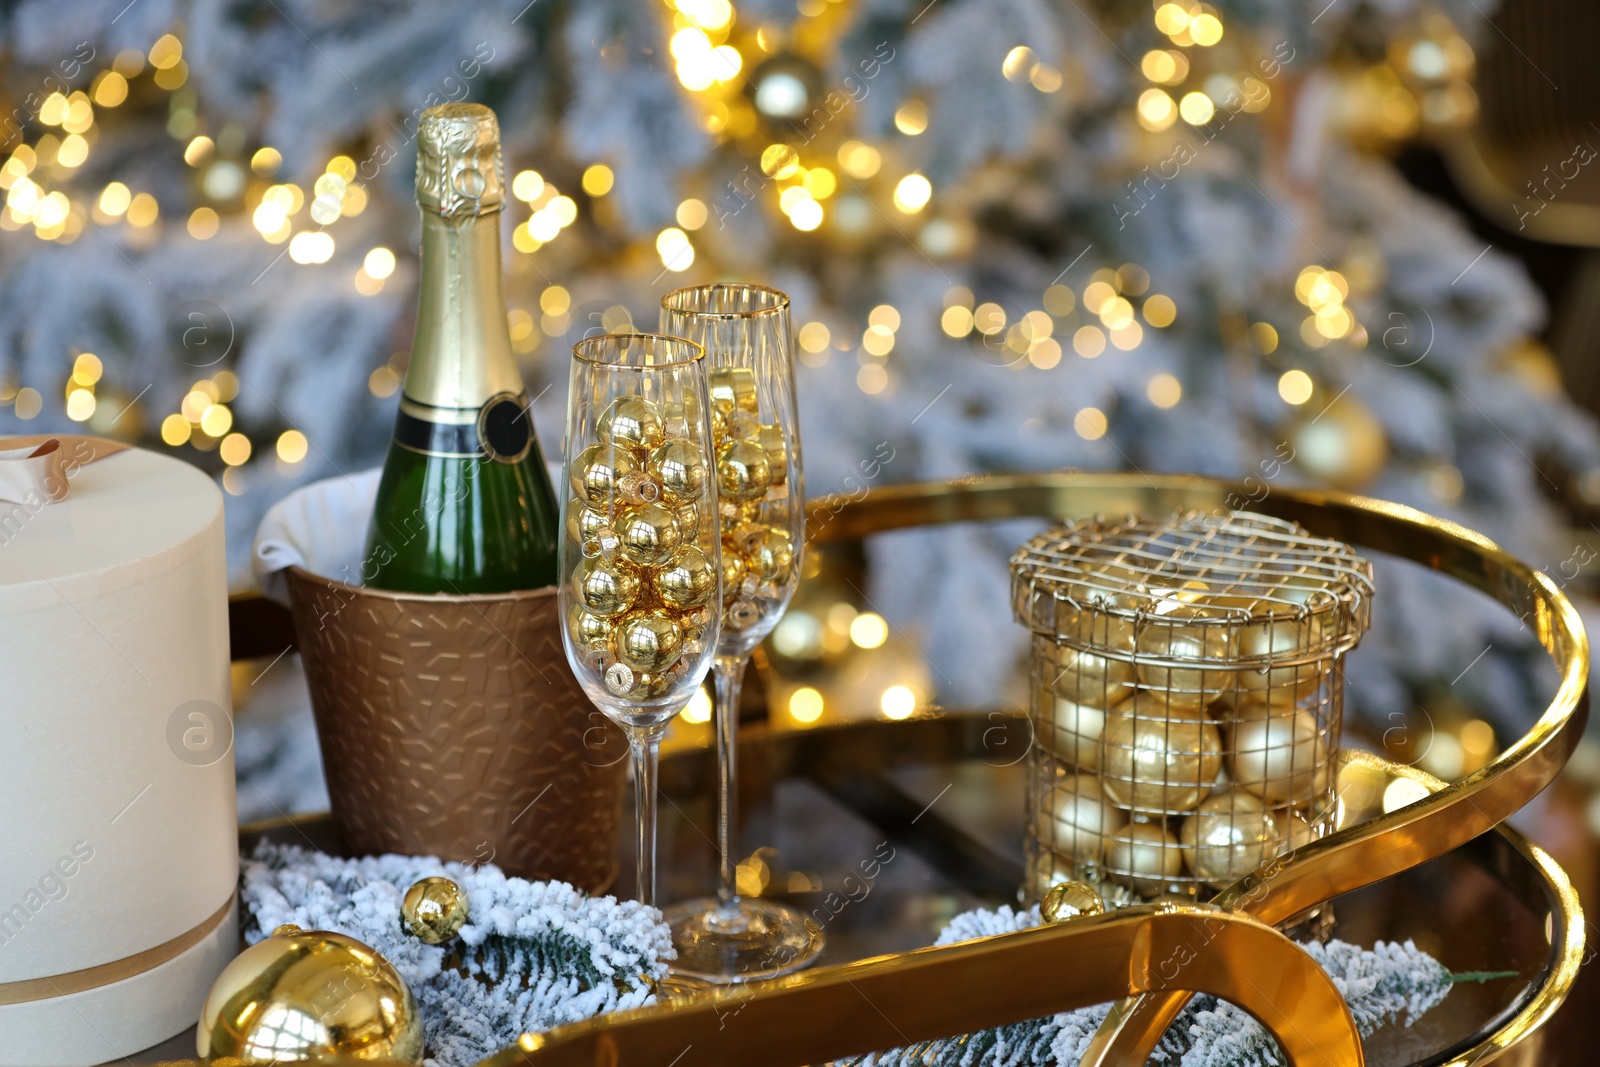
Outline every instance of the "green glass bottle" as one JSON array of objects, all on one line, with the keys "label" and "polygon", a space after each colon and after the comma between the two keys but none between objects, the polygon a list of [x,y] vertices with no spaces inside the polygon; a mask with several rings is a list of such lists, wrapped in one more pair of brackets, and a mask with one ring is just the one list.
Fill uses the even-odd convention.
[{"label": "green glass bottle", "polygon": [[420,294],[410,363],[369,529],[361,576],[368,586],[412,593],[492,593],[545,587],[556,583],[559,510],[532,422],[527,395],[511,350],[502,284],[499,220],[504,197],[498,124],[492,110],[477,104],[451,104],[426,110],[418,128],[417,198],[423,219]]}]

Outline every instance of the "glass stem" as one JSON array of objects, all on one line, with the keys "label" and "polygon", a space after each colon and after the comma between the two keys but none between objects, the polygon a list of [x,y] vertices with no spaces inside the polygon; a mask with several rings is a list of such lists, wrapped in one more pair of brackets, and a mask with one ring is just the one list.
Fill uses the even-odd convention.
[{"label": "glass stem", "polygon": [[636,809],[636,900],[654,907],[656,884],[657,796],[657,775],[660,740],[665,731],[664,725],[624,727],[629,739],[633,760]]},{"label": "glass stem", "polygon": [[727,914],[738,911],[736,826],[737,790],[737,730],[742,679],[749,658],[745,655],[719,655],[714,660],[716,698],[714,710],[717,740],[718,784],[718,846],[720,850],[720,873],[718,896],[722,911]]}]

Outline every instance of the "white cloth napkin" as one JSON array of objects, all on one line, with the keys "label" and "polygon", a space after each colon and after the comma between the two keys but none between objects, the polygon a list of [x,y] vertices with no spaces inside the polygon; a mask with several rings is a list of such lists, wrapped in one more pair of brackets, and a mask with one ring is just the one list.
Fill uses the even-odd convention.
[{"label": "white cloth napkin", "polygon": [[252,551],[252,568],[258,586],[266,597],[287,605],[289,601],[284,571],[294,565],[318,575],[357,585],[362,584],[361,559],[382,468],[375,468],[347,476],[338,476],[312,483],[293,491],[269,509],[259,524]]}]

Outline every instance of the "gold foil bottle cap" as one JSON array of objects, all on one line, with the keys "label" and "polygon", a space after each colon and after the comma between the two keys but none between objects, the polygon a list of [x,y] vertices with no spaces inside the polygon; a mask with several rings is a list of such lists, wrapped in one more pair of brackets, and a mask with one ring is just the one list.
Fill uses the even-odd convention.
[{"label": "gold foil bottle cap", "polygon": [[503,200],[500,134],[494,111],[480,104],[451,103],[427,109],[421,116],[418,131],[418,156],[416,176],[416,194],[419,205],[451,219],[484,214],[500,210]]}]

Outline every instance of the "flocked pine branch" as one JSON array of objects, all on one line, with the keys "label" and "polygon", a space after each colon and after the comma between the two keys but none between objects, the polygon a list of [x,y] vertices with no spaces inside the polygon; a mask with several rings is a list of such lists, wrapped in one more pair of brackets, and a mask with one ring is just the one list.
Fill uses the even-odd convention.
[{"label": "flocked pine branch", "polygon": [[[345,933],[375,948],[392,963],[411,988],[423,1017],[430,1064],[440,1067],[467,1067],[526,1033],[653,1001],[652,984],[664,975],[671,952],[669,934],[657,911],[636,903],[589,897],[566,883],[511,879],[491,865],[474,867],[423,857],[384,856],[346,861],[296,847],[263,843],[243,866],[242,895],[246,909],[246,940],[254,944],[281,923]],[[432,947],[402,932],[399,909],[404,892],[415,880],[434,875],[450,877],[467,891],[470,917],[457,942]]]}]

